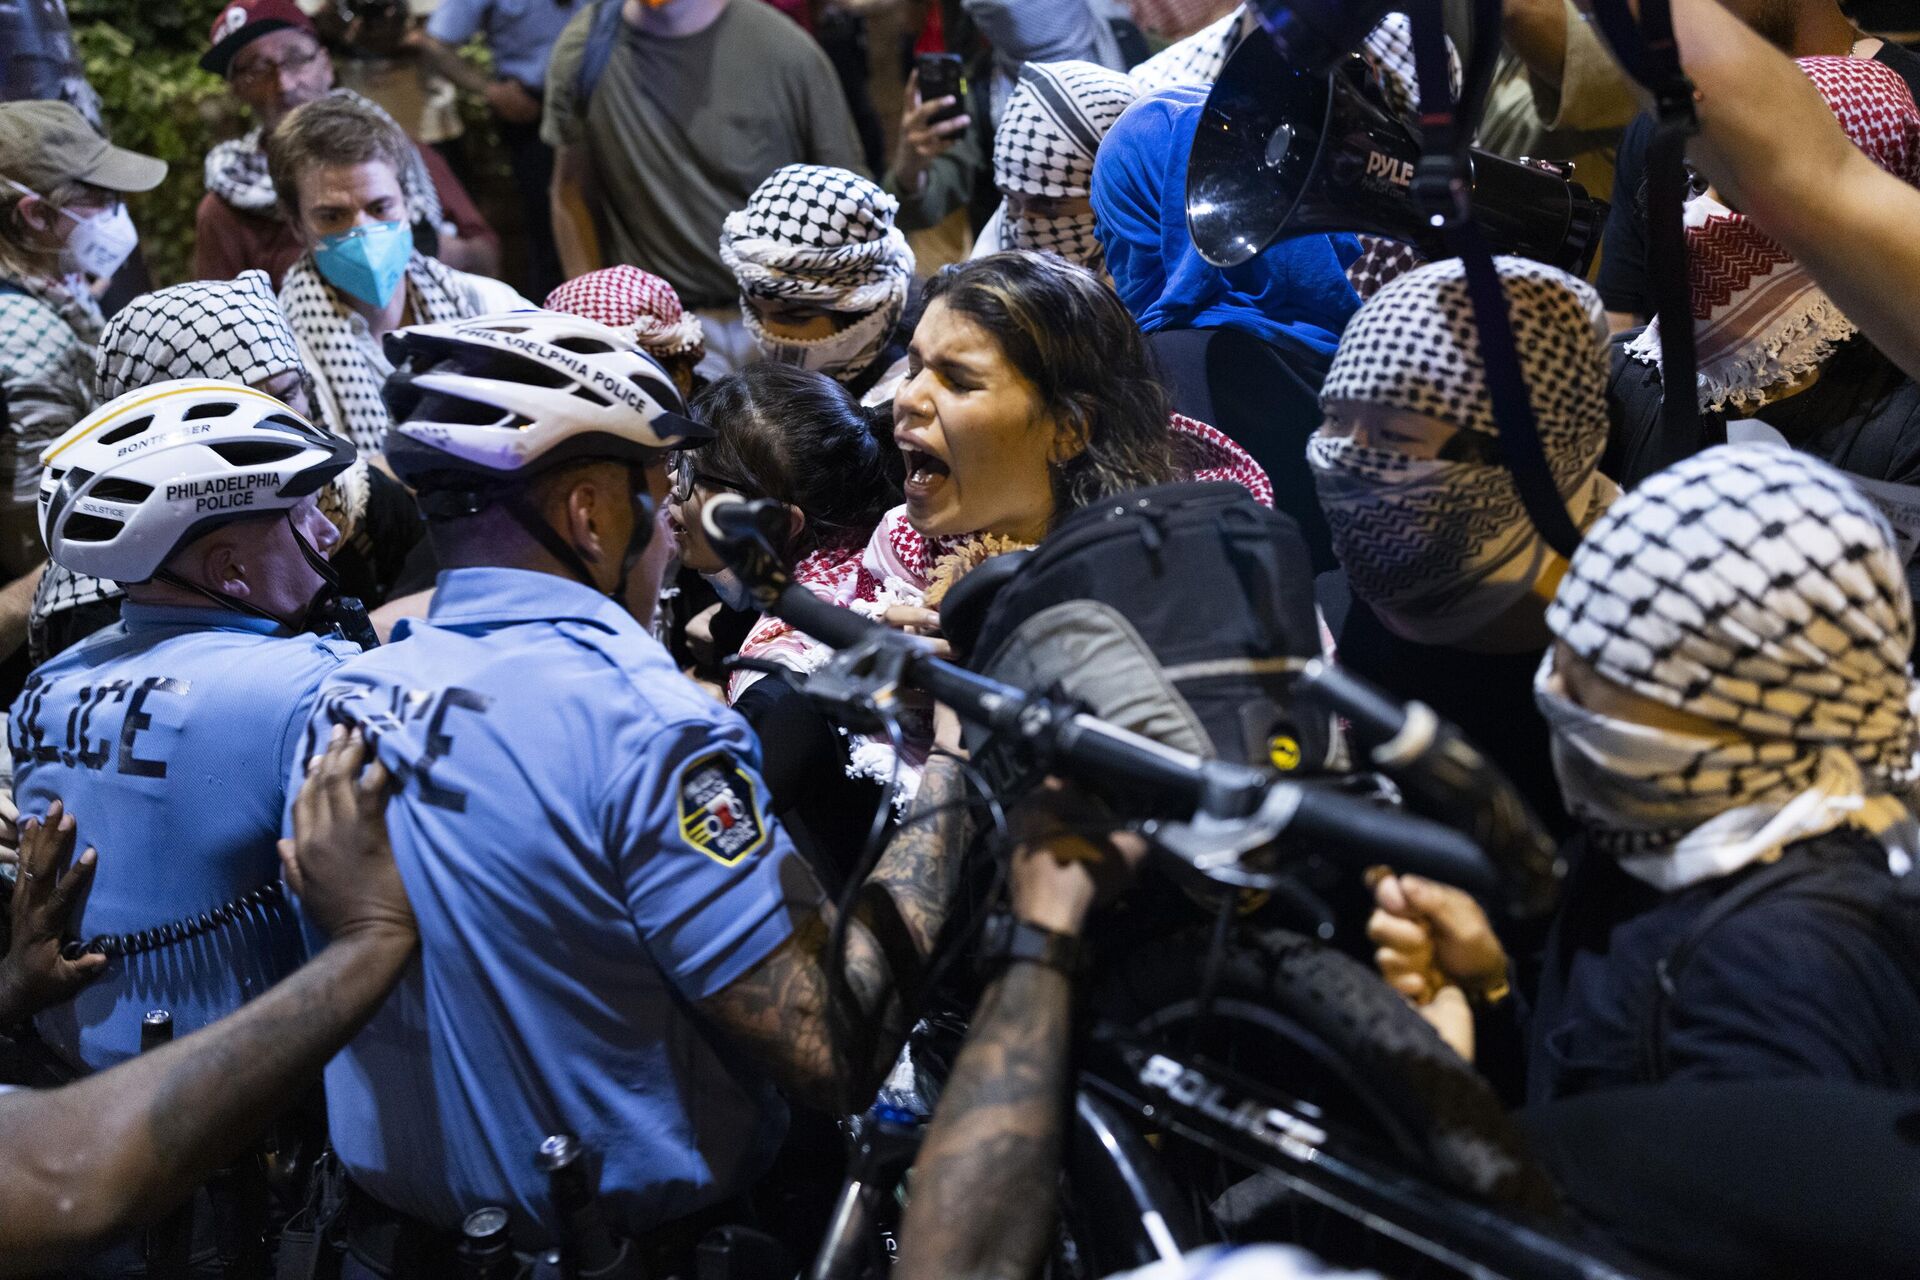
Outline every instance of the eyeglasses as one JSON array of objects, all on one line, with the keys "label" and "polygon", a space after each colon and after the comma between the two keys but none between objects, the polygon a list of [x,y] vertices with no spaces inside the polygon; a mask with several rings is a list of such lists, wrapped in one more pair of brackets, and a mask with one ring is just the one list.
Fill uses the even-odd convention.
[{"label": "eyeglasses", "polygon": [[233,68],[229,77],[234,85],[251,89],[273,83],[282,72],[298,74],[310,66],[319,58],[322,51],[318,45],[311,45],[303,51],[295,51],[277,61],[263,57],[250,62],[246,66]]},{"label": "eyeglasses", "polygon": [[749,488],[739,483],[699,471],[696,467],[690,453],[682,451],[676,453],[669,464],[672,483],[670,494],[671,501],[677,505],[683,505],[691,501],[694,489],[698,487],[749,494]]}]

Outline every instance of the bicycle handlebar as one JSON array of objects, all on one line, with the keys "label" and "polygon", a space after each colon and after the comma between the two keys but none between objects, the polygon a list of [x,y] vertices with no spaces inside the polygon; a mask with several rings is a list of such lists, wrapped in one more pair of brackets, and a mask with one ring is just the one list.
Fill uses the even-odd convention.
[{"label": "bicycle handlebar", "polygon": [[1402,703],[1348,671],[1317,661],[1308,664],[1296,686],[1297,696],[1346,718],[1355,747],[1378,771],[1396,780],[1409,807],[1470,835],[1502,871],[1509,911],[1523,918],[1544,914],[1556,904],[1563,869],[1555,840],[1505,773],[1454,726],[1421,702]]},{"label": "bicycle handlebar", "polygon": [[902,681],[948,705],[963,717],[1024,742],[1049,766],[1095,791],[1119,789],[1136,799],[1143,790],[1177,805],[1180,822],[1156,824],[1155,841],[1213,878],[1233,882],[1228,866],[1286,833],[1363,863],[1388,862],[1475,891],[1490,891],[1496,883],[1490,862],[1469,837],[1437,822],[1385,809],[1334,790],[1278,779],[1258,769],[1184,752],[930,655],[919,640],[821,599],[789,578],[773,550],[775,512],[783,535],[787,516],[777,504],[722,493],[708,500],[701,517],[708,538],[746,583],[760,608],[836,649],[864,649],[899,660]]}]

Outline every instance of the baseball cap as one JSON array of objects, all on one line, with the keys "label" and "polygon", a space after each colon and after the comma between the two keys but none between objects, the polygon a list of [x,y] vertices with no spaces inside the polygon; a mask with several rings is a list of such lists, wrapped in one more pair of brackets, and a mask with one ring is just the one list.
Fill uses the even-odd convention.
[{"label": "baseball cap", "polygon": [[293,0],[234,0],[219,11],[209,34],[210,49],[198,60],[202,69],[224,77],[235,55],[248,43],[275,30],[295,28],[317,36],[313,23]]},{"label": "baseball cap", "polygon": [[165,177],[169,166],[160,159],[110,145],[69,103],[49,100],[30,100],[0,103],[0,174],[20,185],[42,194],[65,182],[79,180],[115,192],[145,192],[157,186]]}]

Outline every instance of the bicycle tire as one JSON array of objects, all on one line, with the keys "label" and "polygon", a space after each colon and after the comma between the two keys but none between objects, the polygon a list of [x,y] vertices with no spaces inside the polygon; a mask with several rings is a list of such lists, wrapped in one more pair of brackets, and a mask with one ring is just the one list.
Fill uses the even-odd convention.
[{"label": "bicycle tire", "polygon": [[[1316,941],[1279,929],[1240,929],[1230,936],[1215,977],[1210,1019],[1249,1024],[1307,1054],[1275,1069],[1240,1069],[1308,1102],[1324,1102],[1288,1082],[1299,1075],[1343,1074],[1351,1094],[1345,1110],[1361,1109],[1377,1135],[1447,1187],[1496,1204],[1551,1214],[1559,1203],[1550,1177],[1527,1155],[1522,1138],[1488,1084],[1440,1039],[1433,1029],[1371,970]],[[1193,1029],[1208,961],[1206,933],[1188,932],[1152,940],[1111,958],[1090,996],[1094,1013],[1150,1038]]]}]

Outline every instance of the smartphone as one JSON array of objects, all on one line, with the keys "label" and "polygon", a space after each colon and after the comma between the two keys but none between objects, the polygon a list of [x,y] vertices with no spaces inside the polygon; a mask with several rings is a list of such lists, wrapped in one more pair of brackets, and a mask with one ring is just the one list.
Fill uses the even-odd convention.
[{"label": "smartphone", "polygon": [[967,88],[961,56],[951,53],[923,53],[916,56],[916,68],[919,94],[921,102],[928,102],[947,97],[955,98],[955,103],[932,117],[930,123],[938,123],[951,119],[964,113]]}]

